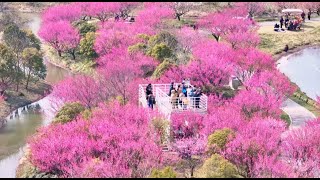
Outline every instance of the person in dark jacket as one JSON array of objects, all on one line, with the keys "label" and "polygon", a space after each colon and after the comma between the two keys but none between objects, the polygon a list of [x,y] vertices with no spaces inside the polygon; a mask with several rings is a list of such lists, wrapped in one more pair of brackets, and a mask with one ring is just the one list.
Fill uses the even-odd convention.
[{"label": "person in dark jacket", "polygon": [[286,53],[289,49],[288,45],[286,45],[284,50]]},{"label": "person in dark jacket", "polygon": [[171,82],[168,95],[171,96],[172,89],[173,91],[174,89],[174,82]]},{"label": "person in dark jacket", "polygon": [[153,85],[149,84],[148,85],[146,88],[146,96],[147,98],[149,94],[152,94],[152,86]]},{"label": "person in dark jacket", "polygon": [[152,92],[147,96],[148,106],[149,108],[153,109],[153,105],[155,104],[155,98]]},{"label": "person in dark jacket", "polygon": [[184,81],[182,84],[182,93],[183,93],[186,98],[187,96],[187,88]]},{"label": "person in dark jacket", "polygon": [[202,94],[201,90],[202,89],[198,88],[195,93],[194,95],[195,99],[195,107],[197,108],[201,108],[199,106],[200,102],[200,98]]},{"label": "person in dark jacket", "polygon": [[305,20],[305,14],[306,13],[302,12],[301,16],[303,20],[304,22]]},{"label": "person in dark jacket", "polygon": [[280,27],[282,30],[283,26],[284,20],[282,15],[281,17],[280,20]]},{"label": "person in dark jacket", "polygon": [[311,18],[311,12],[308,12],[308,20],[312,19]]},{"label": "person in dark jacket", "polygon": [[286,29],[289,25],[289,19],[286,15],[285,23],[285,27]]}]

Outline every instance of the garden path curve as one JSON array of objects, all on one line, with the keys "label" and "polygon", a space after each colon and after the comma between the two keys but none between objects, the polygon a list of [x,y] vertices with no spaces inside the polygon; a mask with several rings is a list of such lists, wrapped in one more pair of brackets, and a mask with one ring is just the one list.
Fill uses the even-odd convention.
[{"label": "garden path curve", "polygon": [[281,109],[289,115],[291,120],[291,125],[290,123],[289,129],[292,129],[297,128],[305,124],[306,121],[316,118],[316,116],[308,110],[290,99],[287,99],[282,105]]}]

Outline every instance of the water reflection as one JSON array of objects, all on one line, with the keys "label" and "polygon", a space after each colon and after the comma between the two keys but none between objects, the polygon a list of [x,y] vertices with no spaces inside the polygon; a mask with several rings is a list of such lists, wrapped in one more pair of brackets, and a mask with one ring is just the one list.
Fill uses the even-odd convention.
[{"label": "water reflection", "polygon": [[316,99],[317,95],[320,95],[320,82],[319,84],[320,76],[320,48],[308,48],[303,50],[288,57],[284,57],[279,60],[279,64],[278,66],[279,70],[289,77],[291,81],[296,83],[300,88],[304,92],[311,98]]},{"label": "water reflection", "polygon": [[[52,103],[48,96],[32,104],[28,107],[23,107],[11,113],[7,118],[7,122],[5,126],[0,129],[0,178],[10,177],[13,178],[15,177],[15,170],[18,165],[19,161],[23,154],[23,149],[25,146],[27,140],[30,136],[36,132],[36,129],[42,125],[48,125],[51,121],[54,115],[54,109],[52,109]],[[55,66],[45,61],[45,64],[47,68],[47,75],[45,80],[50,84],[54,84],[61,80],[70,75],[69,72],[61,68]],[[31,13],[22,13],[22,15],[32,20],[26,25],[33,31],[36,35],[40,26],[41,20],[39,14]],[[39,108],[31,108],[37,106],[38,104]]]}]

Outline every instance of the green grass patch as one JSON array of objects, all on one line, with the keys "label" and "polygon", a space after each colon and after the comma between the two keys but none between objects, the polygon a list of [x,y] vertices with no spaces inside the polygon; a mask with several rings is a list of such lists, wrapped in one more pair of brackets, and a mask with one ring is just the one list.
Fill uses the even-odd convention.
[{"label": "green grass patch", "polygon": [[195,23],[196,21],[191,19],[182,17],[180,21],[177,20],[179,19],[170,19],[165,21],[165,27],[169,29],[174,28],[172,29],[177,29],[182,28],[182,27],[191,25]]},{"label": "green grass patch", "polygon": [[304,24],[305,27],[303,31],[294,32],[290,31],[282,32],[273,32],[273,27],[269,26],[262,27],[259,29],[259,33],[261,40],[259,47],[262,51],[275,55],[280,53],[283,52],[285,45],[288,44],[289,48],[289,49],[293,49],[299,46],[308,45],[312,45],[319,44],[320,42],[320,23],[318,22],[312,22]]},{"label": "green grass patch", "polygon": [[272,21],[276,21],[280,19],[277,17],[260,17],[262,18],[259,17],[254,19],[256,20],[254,21],[259,22],[263,22]]},{"label": "green grass patch", "polygon": [[311,105],[295,96],[291,96],[290,99],[302,106],[311,112],[317,117],[320,117],[320,109],[315,107],[312,105]]},{"label": "green grass patch", "polygon": [[290,117],[286,112],[282,111],[280,118],[287,124],[287,127],[289,127],[291,123]]},{"label": "green grass patch", "polygon": [[71,71],[75,73],[79,72],[83,73],[90,74],[94,72],[94,67],[96,66],[96,62],[92,59],[85,57],[80,54],[76,54],[76,58],[74,61],[71,56],[71,55],[63,53],[61,57],[59,57],[57,52],[51,47],[47,45],[43,45],[43,50],[48,58],[48,60],[54,64],[70,70]]},{"label": "green grass patch", "polygon": [[318,106],[316,101],[306,95],[306,93],[302,92],[300,88],[294,83],[292,83],[292,85],[297,87],[297,89],[295,93],[289,98],[291,99],[295,102],[304,107],[313,113],[316,117],[320,117],[320,107]]}]

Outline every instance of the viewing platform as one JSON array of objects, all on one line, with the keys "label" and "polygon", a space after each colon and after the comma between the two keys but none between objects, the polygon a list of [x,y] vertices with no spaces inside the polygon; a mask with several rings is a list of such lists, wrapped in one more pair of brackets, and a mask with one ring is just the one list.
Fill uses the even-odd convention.
[{"label": "viewing platform", "polygon": [[[186,111],[192,111],[196,113],[200,113],[204,114],[207,113],[207,105],[208,97],[204,94],[203,94],[199,97],[174,97],[174,98],[169,96],[170,84],[152,84],[152,92],[155,97],[156,104],[154,106],[155,109],[157,109],[163,114],[167,117],[169,118],[172,113],[178,113]],[[143,107],[148,108],[148,105],[146,95],[146,88],[149,84],[139,84],[139,105]],[[174,86],[175,88],[180,83],[175,83]],[[191,85],[190,84],[191,88],[195,88]]]}]

